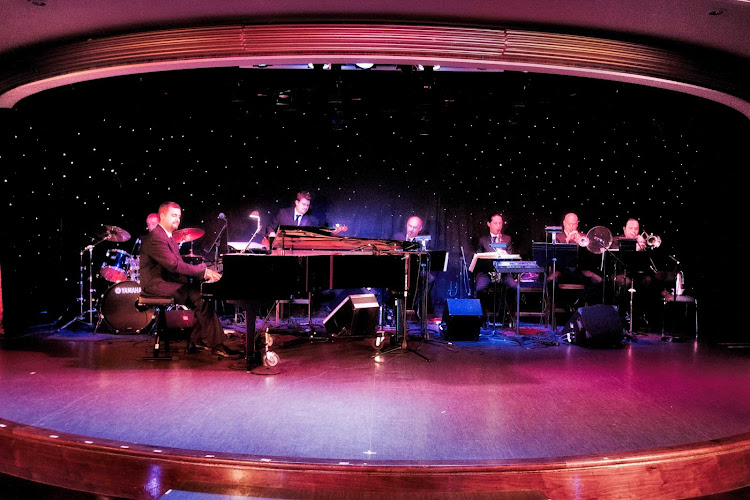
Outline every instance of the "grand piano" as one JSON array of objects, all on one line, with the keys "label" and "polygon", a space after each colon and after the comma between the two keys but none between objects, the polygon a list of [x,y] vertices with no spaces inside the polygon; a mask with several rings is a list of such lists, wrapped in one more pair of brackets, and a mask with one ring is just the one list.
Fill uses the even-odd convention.
[{"label": "grand piano", "polygon": [[265,301],[288,298],[295,294],[311,294],[322,290],[366,287],[383,288],[406,295],[416,284],[423,253],[418,251],[420,244],[391,240],[343,237],[332,234],[328,229],[291,226],[280,226],[269,253],[229,253],[222,256],[223,276],[218,282],[202,284],[202,295],[208,300],[225,300],[244,308],[246,316],[245,357],[247,371],[263,364],[255,330],[255,322],[260,304]]}]

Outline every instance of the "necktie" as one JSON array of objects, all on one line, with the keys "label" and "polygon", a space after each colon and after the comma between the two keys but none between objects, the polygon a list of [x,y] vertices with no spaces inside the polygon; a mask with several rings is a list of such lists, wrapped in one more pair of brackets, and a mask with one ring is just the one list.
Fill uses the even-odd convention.
[{"label": "necktie", "polygon": [[498,241],[499,237],[497,235],[492,237],[492,243],[498,243]]},{"label": "necktie", "polygon": [[298,227],[300,224],[301,215],[297,214],[296,216],[295,214],[295,222]]}]

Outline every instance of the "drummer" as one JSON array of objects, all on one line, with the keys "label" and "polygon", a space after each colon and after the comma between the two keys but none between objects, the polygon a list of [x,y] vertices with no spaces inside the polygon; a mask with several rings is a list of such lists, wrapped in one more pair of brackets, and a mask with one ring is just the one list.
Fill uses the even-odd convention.
[{"label": "drummer", "polygon": [[[134,281],[140,281],[139,271],[140,269],[140,251],[143,235],[142,237],[137,238],[134,244],[130,261],[128,272],[128,278]],[[150,213],[146,218],[146,226],[149,233],[155,229],[159,224],[159,213]]]},{"label": "drummer", "polygon": [[151,213],[147,216],[146,220],[146,224],[148,232],[150,232],[154,230],[159,224],[159,214],[157,213]]}]

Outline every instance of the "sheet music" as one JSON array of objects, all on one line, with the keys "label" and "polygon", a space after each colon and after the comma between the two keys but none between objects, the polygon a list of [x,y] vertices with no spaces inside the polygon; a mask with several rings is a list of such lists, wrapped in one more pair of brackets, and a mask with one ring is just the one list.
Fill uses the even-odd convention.
[{"label": "sheet music", "polygon": [[475,253],[472,259],[472,261],[469,267],[469,272],[474,272],[474,269],[480,259],[485,260],[487,259],[492,260],[500,261],[501,260],[521,260],[521,256],[518,254],[509,254],[506,252],[481,252],[479,253]]}]

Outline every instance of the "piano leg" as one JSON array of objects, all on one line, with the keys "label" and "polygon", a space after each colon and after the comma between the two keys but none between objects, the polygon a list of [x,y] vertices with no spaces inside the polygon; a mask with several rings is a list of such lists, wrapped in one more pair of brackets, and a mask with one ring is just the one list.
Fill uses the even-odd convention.
[{"label": "piano leg", "polygon": [[254,301],[231,301],[236,305],[242,308],[245,313],[245,352],[244,363],[238,363],[237,369],[244,369],[251,372],[253,369],[263,365],[263,353],[261,349],[258,349],[258,342],[256,328],[256,321],[259,307],[259,303]]}]

